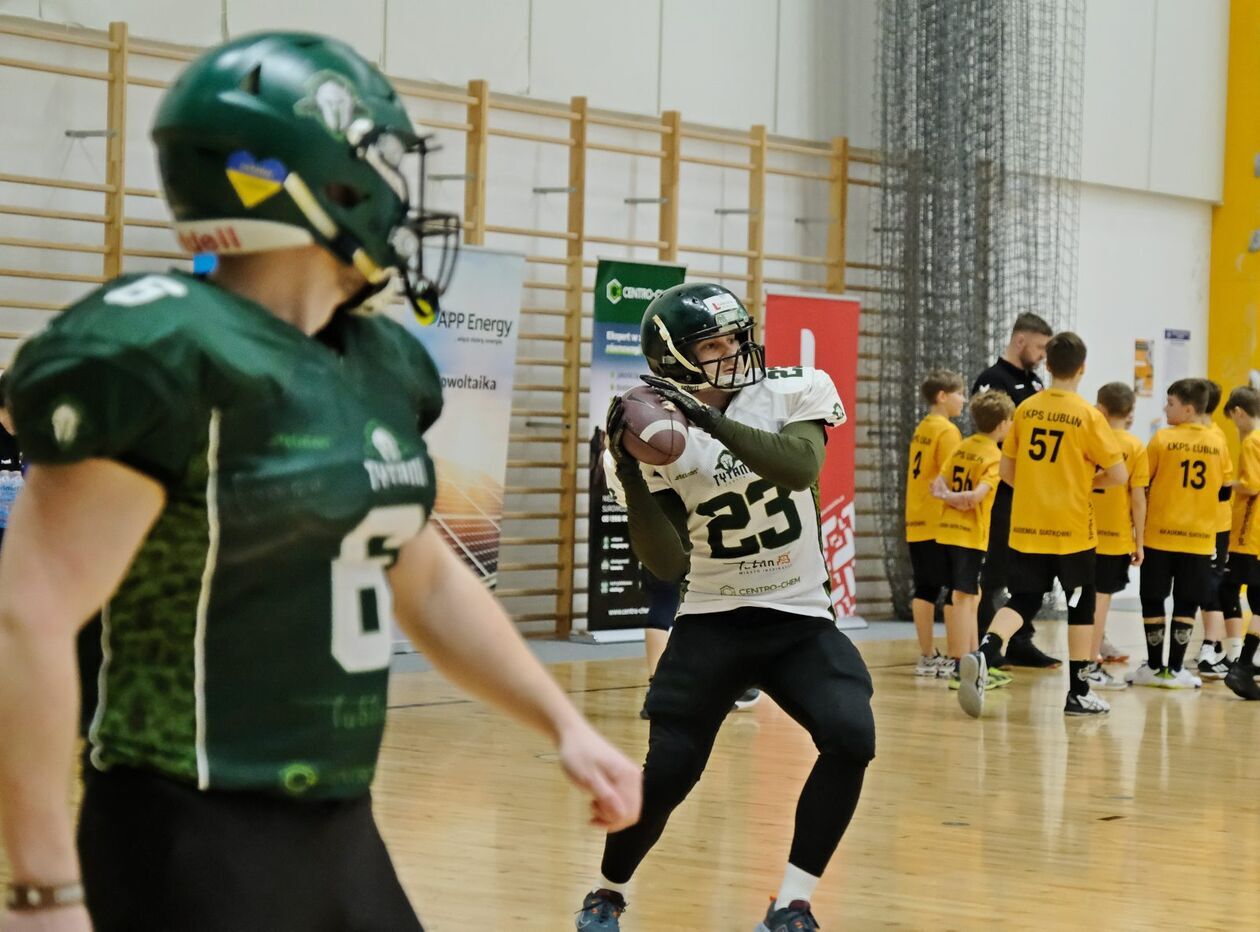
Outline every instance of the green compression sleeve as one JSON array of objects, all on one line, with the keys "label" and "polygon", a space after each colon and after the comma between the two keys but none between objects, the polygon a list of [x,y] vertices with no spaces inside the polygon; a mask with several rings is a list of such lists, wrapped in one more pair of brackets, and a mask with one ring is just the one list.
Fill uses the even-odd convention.
[{"label": "green compression sleeve", "polygon": [[758,429],[728,418],[720,418],[715,426],[713,436],[720,441],[754,473],[778,486],[797,491],[807,489],[817,480],[825,455],[825,432],[821,421],[801,421],[788,424],[778,433]]}]

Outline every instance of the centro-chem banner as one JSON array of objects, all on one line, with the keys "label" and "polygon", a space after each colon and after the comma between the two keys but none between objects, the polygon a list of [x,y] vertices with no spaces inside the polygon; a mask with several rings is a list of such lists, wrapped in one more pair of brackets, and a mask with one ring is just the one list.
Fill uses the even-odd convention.
[{"label": "centro-chem banner", "polygon": [[436,468],[437,498],[431,519],[451,547],[490,587],[497,579],[510,420],[525,262],[523,255],[463,246],[451,284],[442,299],[439,317],[429,326],[421,326],[405,307],[392,306],[389,313],[422,342],[433,359],[441,379],[444,402],[443,413],[425,437]]},{"label": "centro-chem banner", "polygon": [[595,282],[592,350],[590,368],[589,399],[592,433],[590,451],[590,496],[587,629],[593,632],[642,627],[648,601],[641,585],[640,565],[631,552],[626,514],[609,490],[602,465],[604,414],[611,397],[642,384],[639,377],[649,372],[640,349],[640,325],[647,306],[657,294],[684,281],[685,266],[600,259]]}]

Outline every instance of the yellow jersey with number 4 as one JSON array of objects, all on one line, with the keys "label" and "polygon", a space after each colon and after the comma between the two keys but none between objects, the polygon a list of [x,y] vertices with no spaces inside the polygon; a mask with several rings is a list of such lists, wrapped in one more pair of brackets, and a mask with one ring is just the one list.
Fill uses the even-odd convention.
[{"label": "yellow jersey with number 4", "polygon": [[1014,464],[1014,487],[1009,547],[1023,553],[1070,554],[1095,548],[1097,540],[1092,499],[1094,474],[1122,462],[1123,455],[1113,433],[1102,414],[1076,393],[1051,387],[1026,400],[1016,410],[1013,425],[1003,445],[1002,454]]},{"label": "yellow jersey with number 4", "polygon": [[910,543],[936,539],[937,528],[942,512],[942,502],[931,495],[931,485],[945,462],[962,441],[961,432],[951,421],[941,415],[929,414],[916,427],[910,443],[906,482],[905,511],[906,540]]},{"label": "yellow jersey with number 4", "polygon": [[1222,434],[1203,424],[1187,423],[1157,431],[1148,445],[1151,480],[1144,544],[1148,547],[1175,552],[1205,555],[1214,554],[1218,522],[1219,493],[1223,485],[1232,480],[1232,462]]}]

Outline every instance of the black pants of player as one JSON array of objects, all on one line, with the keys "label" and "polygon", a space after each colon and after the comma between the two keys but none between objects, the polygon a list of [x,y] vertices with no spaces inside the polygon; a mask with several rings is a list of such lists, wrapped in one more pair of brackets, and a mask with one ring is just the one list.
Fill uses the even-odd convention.
[{"label": "black pants of player", "polygon": [[[998,482],[991,511],[989,547],[980,575],[981,596],[977,616],[978,630],[981,637],[987,632],[995,614],[1004,604],[1003,595],[1008,586],[1010,554],[1009,533],[1013,495],[1013,488],[1004,482]],[[1035,632],[1033,620],[1028,618],[1011,638],[1012,642],[1031,642]]]},{"label": "black pants of player", "polygon": [[255,793],[202,792],[153,773],[116,767],[105,774],[84,766],[85,788],[77,836],[89,911],[95,932],[423,932],[398,879],[372,816],[370,796],[342,801],[294,801]]},{"label": "black pants of player", "polygon": [[673,809],[683,801],[702,774],[717,733],[736,698],[749,688],[760,687],[809,732],[820,754],[798,800],[790,863],[820,877],[855,812],[866,768],[876,749],[870,676],[856,648],[830,620],[753,607],[717,613],[679,616],[645,702],[651,721],[648,755],[644,767],[643,811],[638,824],[607,837],[602,868],[609,881],[626,882],[659,838]]}]

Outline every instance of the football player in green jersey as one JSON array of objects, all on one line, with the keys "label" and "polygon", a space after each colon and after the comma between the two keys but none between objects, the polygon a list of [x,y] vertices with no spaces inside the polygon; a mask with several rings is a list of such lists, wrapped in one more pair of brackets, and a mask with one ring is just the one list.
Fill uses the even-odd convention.
[{"label": "football player in green jersey", "polygon": [[[0,823],[11,870],[5,930],[275,930],[420,929],[372,820],[369,792],[385,719],[391,616],[448,678],[552,739],[567,777],[593,797],[593,822],[614,831],[638,818],[642,772],[591,728],[528,651],[499,605],[425,522],[436,492],[424,435],[441,411],[440,381],[423,347],[395,323],[364,311],[397,275],[417,315],[432,315],[451,263],[421,264],[421,241],[450,241],[458,222],[424,209],[401,167],[425,151],[398,97],[378,71],[341,42],[308,34],[255,34],[212,50],[190,65],[164,96],[153,129],[165,193],[185,247],[221,255],[211,280],[178,273],[122,276],[71,307],[20,350],[11,371],[8,397],[32,467],[0,561]],[[76,632],[99,613],[101,662],[84,672],[95,680],[76,850],[67,781],[73,769],[77,705]]]}]

